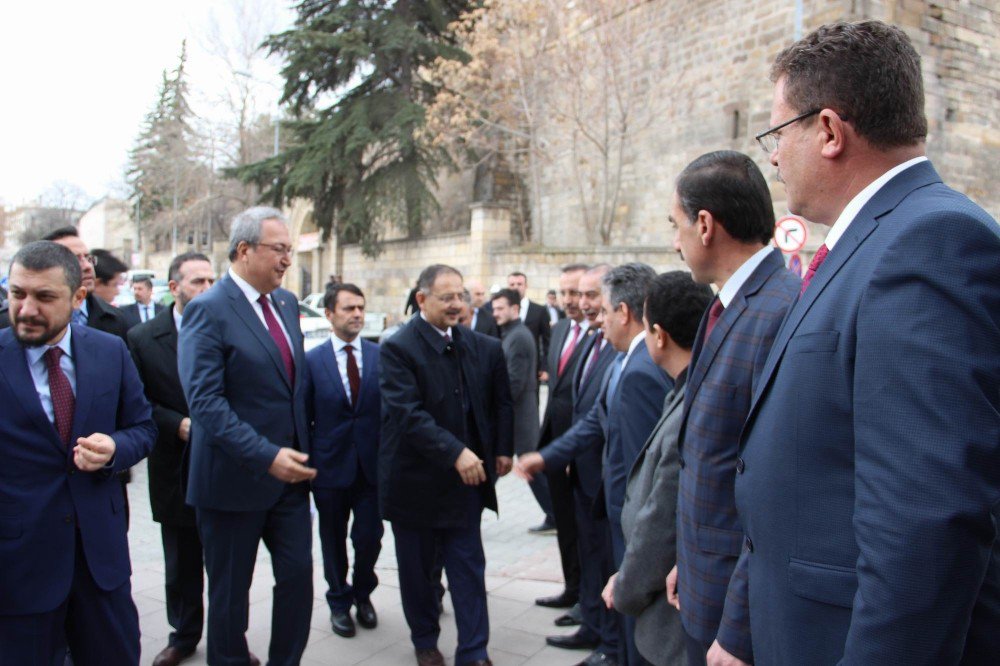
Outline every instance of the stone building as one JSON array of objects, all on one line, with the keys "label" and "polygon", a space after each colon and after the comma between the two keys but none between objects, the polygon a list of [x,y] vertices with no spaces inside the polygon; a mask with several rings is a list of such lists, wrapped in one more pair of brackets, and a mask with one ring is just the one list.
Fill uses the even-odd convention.
[{"label": "stone building", "polygon": [[[995,217],[1000,217],[1000,189],[990,186],[1000,159],[1000,75],[994,59],[1000,51],[1000,6],[991,0],[760,0],[753,3],[730,0],[646,0],[628,11],[640,13],[637,60],[654,88],[652,97],[663,112],[633,142],[623,160],[620,199],[609,244],[601,244],[593,231],[581,228],[581,206],[571,153],[558,154],[545,171],[529,244],[513,240],[510,212],[489,204],[471,204],[469,228],[412,240],[388,240],[379,259],[366,259],[357,246],[321,242],[309,224],[308,205],[301,204],[293,210],[294,234],[304,240],[287,286],[297,291],[318,291],[330,273],[358,283],[369,295],[370,309],[399,314],[407,292],[421,267],[437,261],[449,263],[487,285],[502,283],[508,271],[519,269],[528,274],[530,295],[539,300],[555,282],[559,266],[570,261],[648,261],[658,270],[682,267],[671,246],[672,236],[666,219],[675,177],[691,159],[709,150],[732,149],[752,155],[771,182],[777,216],[786,214],[784,189],[752,136],[768,126],[771,101],[770,65],[779,50],[823,23],[838,20],[882,19],[906,30],[922,57],[929,128],[927,152],[947,183],[971,197]],[[826,228],[811,224],[811,236],[802,256],[804,263],[823,240]]]}]

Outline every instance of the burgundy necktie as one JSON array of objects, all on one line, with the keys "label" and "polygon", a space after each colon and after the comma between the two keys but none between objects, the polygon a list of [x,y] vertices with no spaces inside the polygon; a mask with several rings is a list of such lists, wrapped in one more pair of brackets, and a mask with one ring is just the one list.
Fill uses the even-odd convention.
[{"label": "burgundy necktie", "polygon": [[570,335],[571,335],[570,341],[563,353],[560,359],[557,371],[557,376],[561,377],[577,345],[579,330],[579,324],[574,322]]},{"label": "burgundy necktie", "polygon": [[824,242],[818,249],[810,263],[803,279],[800,291],[800,296],[803,294],[810,283],[816,272],[827,256],[829,251]]},{"label": "burgundy necktie", "polygon": [[602,349],[603,339],[603,330],[599,330],[596,334],[593,346],[592,347],[592,354],[583,374],[581,378],[581,385],[586,381],[596,365]]},{"label": "burgundy necktie", "polygon": [[703,347],[707,342],[707,341],[718,321],[724,309],[723,305],[720,298],[716,297],[711,306],[709,311],[709,315],[705,330],[703,341]]},{"label": "burgundy necktie", "polygon": [[70,383],[60,367],[60,360],[64,352],[61,348],[52,346],[44,353],[48,375],[48,380],[56,429],[63,443],[68,446],[71,435],[75,405],[75,398]]},{"label": "burgundy necktie", "polygon": [[360,375],[358,365],[355,357],[353,353],[353,345],[346,345],[344,348],[347,354],[347,369],[348,381],[351,394],[351,401],[353,408],[357,405],[360,388]]},{"label": "burgundy necktie", "polygon": [[287,340],[270,306],[267,296],[262,294],[258,299],[262,309],[264,318],[269,332],[276,345],[284,363],[290,384],[294,384],[294,361],[292,353]]}]

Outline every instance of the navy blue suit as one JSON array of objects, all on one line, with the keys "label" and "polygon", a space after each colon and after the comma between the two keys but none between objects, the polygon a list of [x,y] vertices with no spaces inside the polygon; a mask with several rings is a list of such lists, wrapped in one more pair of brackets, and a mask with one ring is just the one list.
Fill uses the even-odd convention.
[{"label": "navy blue suit", "polygon": [[248,596],[258,545],[262,538],[271,553],[276,582],[273,605],[270,664],[298,664],[308,638],[312,606],[311,528],[307,485],[283,483],[267,472],[281,446],[310,453],[305,394],[307,369],[298,319],[298,304],[293,294],[280,288],[271,293],[272,311],[281,319],[291,341],[296,376],[289,378],[274,340],[235,281],[228,275],[186,306],[178,344],[179,373],[191,414],[190,461],[187,502],[195,507],[209,581],[208,658],[211,663],[247,663],[246,639]]},{"label": "navy blue suit", "polygon": [[[489,632],[484,574],[485,562],[480,533],[482,508],[497,510],[495,488],[497,456],[513,456],[513,411],[505,360],[499,340],[459,326],[452,327],[450,343],[433,327],[417,315],[381,345],[382,442],[379,452],[379,490],[381,514],[393,525],[404,614],[411,631],[411,640],[417,649],[436,648],[439,632],[437,573],[442,560],[447,574],[459,634],[455,662],[459,664],[486,659]],[[478,486],[465,486],[453,464],[466,447],[482,458],[488,480]]]},{"label": "navy blue suit", "polygon": [[[70,445],[66,447],[44,411],[29,370],[24,349],[9,329],[0,331],[0,441],[4,461],[0,468],[0,664],[7,666],[61,661],[68,643],[78,666],[139,663],[138,616],[130,595],[130,569],[124,498],[114,473],[128,469],[150,453],[157,432],[139,378],[124,343],[114,336],[72,324],[71,347],[76,376],[76,401]],[[73,464],[72,449],[78,437],[104,432],[114,440],[116,448],[111,469],[81,473]]]},{"label": "navy blue suit", "polygon": [[[377,344],[359,339],[353,343],[355,355],[361,354],[361,382],[355,407],[349,397],[341,376],[332,344],[328,342],[315,347],[305,355],[310,370],[307,400],[311,425],[312,464],[318,471],[311,488],[319,514],[324,571],[329,587],[327,599],[332,611],[344,613],[356,602],[368,600],[378,581],[374,569],[381,547],[383,528],[377,502],[377,458],[380,434],[379,348]],[[350,536],[354,547],[354,566],[353,585],[347,583],[348,559],[346,545],[348,521],[352,512],[354,518]]]},{"label": "navy blue suit", "polygon": [[677,511],[678,586],[681,604],[681,618],[687,635],[699,645],[688,650],[689,663],[704,663],[707,650],[717,638],[725,650],[747,662],[753,661],[745,578],[731,577],[744,540],[736,511],[733,486],[736,477],[739,434],[748,413],[753,382],[759,377],[776,334],[800,288],[801,280],[786,269],[780,252],[775,248],[748,276],[720,316],[708,340],[703,340],[709,312],[704,315],[693,347],[679,443],[681,463]]},{"label": "navy blue suit", "polygon": [[896,175],[865,204],[825,260],[780,329],[755,390],[741,441],[742,469],[736,480],[736,503],[748,540],[737,566],[747,572],[755,659],[759,664],[996,664],[1000,650],[1000,448],[1000,228],[983,210],[944,185],[930,163],[924,161]]}]

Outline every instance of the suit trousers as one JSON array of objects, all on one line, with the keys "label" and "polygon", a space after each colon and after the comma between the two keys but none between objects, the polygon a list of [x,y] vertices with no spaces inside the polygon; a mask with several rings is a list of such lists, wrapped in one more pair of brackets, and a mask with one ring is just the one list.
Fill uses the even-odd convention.
[{"label": "suit trousers", "polygon": [[529,487],[539,506],[545,515],[545,521],[555,525],[556,520],[547,476],[544,474],[537,475],[528,483]]},{"label": "suit trousers", "polygon": [[247,666],[249,657],[245,634],[248,626],[249,594],[259,542],[263,540],[270,553],[275,582],[273,594],[271,638],[267,663],[273,666],[292,666],[299,663],[309,636],[313,599],[311,542],[312,530],[308,499],[308,487],[304,484],[287,484],[276,504],[266,511],[233,512],[202,508],[196,509],[199,532],[203,543],[209,591],[207,659],[212,666]]},{"label": "suit trousers", "polygon": [[566,591],[574,595],[579,595],[581,576],[580,559],[577,541],[578,535],[573,486],[572,480],[565,470],[545,471],[548,482],[548,486],[557,530],[557,539]]},{"label": "suit trousers", "polygon": [[617,661],[620,641],[619,614],[608,609],[600,596],[606,583],[615,570],[612,561],[609,525],[606,519],[594,517],[592,511],[594,500],[577,487],[574,491],[574,496],[581,577],[580,582],[580,604],[583,621],[581,629],[588,638],[599,639],[598,651]]},{"label": "suit trousers", "polygon": [[130,581],[111,591],[101,590],[94,581],[87,564],[80,537],[77,532],[75,551],[74,575],[68,598],[54,610],[44,613],[12,616],[0,615],[0,666],[61,666],[66,659],[67,649],[71,652],[74,666],[135,666],[139,663],[140,651],[138,613],[131,596]]},{"label": "suit trousers", "polygon": [[438,604],[439,575],[434,568],[440,557],[443,561],[458,631],[458,643],[454,661],[456,665],[487,659],[489,627],[485,581],[485,559],[480,532],[482,501],[477,488],[468,486],[466,492],[468,507],[468,524],[458,528],[415,528],[392,522],[399,573],[400,590],[404,615],[411,632],[411,639],[416,649],[436,648],[440,631]]},{"label": "suit trousers", "polygon": [[[319,533],[322,547],[324,574],[329,587],[326,597],[332,612],[346,613],[355,603],[368,600],[378,583],[375,567],[381,548],[381,540],[384,530],[378,508],[377,487],[369,483],[359,467],[353,484],[346,489],[313,488],[314,499],[319,515]],[[348,523],[353,513],[350,536],[354,551],[353,585],[347,582],[348,564],[347,540],[348,534]]]},{"label": "suit trousers", "polygon": [[[629,666],[643,666],[649,663],[640,655],[635,642],[635,626],[636,618],[619,613],[620,639],[621,652],[623,656],[619,663]],[[612,552],[615,572],[620,568],[624,557],[626,545],[624,539],[621,522],[609,518],[611,534]]]},{"label": "suit trousers", "polygon": [[184,651],[194,650],[202,638],[204,619],[203,594],[204,584],[204,562],[202,546],[197,527],[161,524],[161,532],[165,563],[165,584],[167,619],[174,631],[169,636],[168,645]]}]

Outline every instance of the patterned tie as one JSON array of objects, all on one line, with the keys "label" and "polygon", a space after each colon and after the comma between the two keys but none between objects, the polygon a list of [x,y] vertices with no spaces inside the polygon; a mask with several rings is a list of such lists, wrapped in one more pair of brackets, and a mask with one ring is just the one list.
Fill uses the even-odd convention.
[{"label": "patterned tie", "polygon": [[581,385],[586,381],[596,365],[602,349],[603,339],[603,330],[598,330],[596,334],[592,348],[592,351],[590,359],[581,378]]},{"label": "patterned tie", "polygon": [[810,263],[803,279],[800,291],[800,296],[803,294],[813,278],[816,272],[827,256],[829,251],[824,242],[818,249]]},{"label": "patterned tie", "polygon": [[355,357],[353,353],[354,349],[352,345],[346,345],[344,349],[347,355],[347,371],[352,407],[356,407],[357,405],[360,388],[360,375],[358,365]]},{"label": "patterned tie", "polygon": [[276,318],[271,308],[267,296],[262,294],[258,299],[258,303],[260,303],[268,330],[278,349],[284,364],[290,384],[294,384],[294,362],[292,352],[279,323]]},{"label": "patterned tie", "polygon": [[578,323],[574,322],[571,332],[570,340],[560,359],[557,371],[557,376],[561,377],[577,345],[579,332],[580,328]]},{"label": "patterned tie", "polygon": [[48,375],[48,380],[56,429],[63,443],[68,446],[71,435],[75,405],[75,397],[70,384],[60,365],[60,360],[64,352],[61,348],[52,346],[44,354]]},{"label": "patterned tie", "polygon": [[705,345],[724,309],[721,299],[717,297],[712,303],[709,311],[709,315],[702,344]]}]

